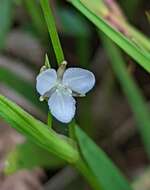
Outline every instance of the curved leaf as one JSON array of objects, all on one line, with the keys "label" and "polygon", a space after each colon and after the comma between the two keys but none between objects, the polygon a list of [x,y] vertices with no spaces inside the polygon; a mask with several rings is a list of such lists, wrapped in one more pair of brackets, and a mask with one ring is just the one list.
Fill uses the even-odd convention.
[{"label": "curved leaf", "polygon": [[49,152],[60,158],[61,158],[68,162],[73,163],[78,160],[79,155],[75,147],[70,143],[67,143],[72,140],[70,138],[67,142],[67,140],[61,136],[55,133],[52,129],[48,129],[48,126],[38,120],[37,120],[18,106],[17,105],[6,98],[4,96],[0,95],[0,115],[3,119],[11,124],[11,126],[23,134],[33,142]]},{"label": "curved leaf", "polygon": [[[88,6],[89,3],[88,0],[83,3],[79,0],[71,0],[70,2],[81,12],[99,29],[103,32],[113,41],[129,55],[140,64],[143,68],[149,72],[150,72],[150,53],[146,50],[140,44],[136,43],[135,43],[113,27],[101,16],[96,14],[96,12],[93,8],[92,6]],[[100,11],[101,10],[99,5],[97,2],[97,8],[98,6]],[[147,42],[149,45],[150,48],[150,44],[149,41],[147,38]],[[141,34],[140,37],[142,36]],[[136,33],[137,35],[137,32]],[[141,39],[140,40],[141,42]]]},{"label": "curved leaf", "polygon": [[81,152],[84,158],[92,172],[95,176],[97,181],[98,181],[100,188],[101,186],[103,190],[132,190],[131,186],[128,184],[127,180],[126,180],[118,169],[111,161],[103,151],[79,128],[77,126],[75,129],[75,134],[80,146]]}]

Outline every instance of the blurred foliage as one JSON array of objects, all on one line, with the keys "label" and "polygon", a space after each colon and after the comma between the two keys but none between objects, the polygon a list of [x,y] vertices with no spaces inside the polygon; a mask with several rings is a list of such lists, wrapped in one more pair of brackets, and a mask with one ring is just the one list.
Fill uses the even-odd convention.
[{"label": "blurred foliage", "polygon": [[7,35],[9,31],[13,21],[13,0],[1,0],[0,3],[0,49],[2,49],[4,47]]},{"label": "blurred foliage", "polygon": [[12,72],[8,69],[1,67],[0,70],[0,80],[4,82],[3,83],[7,85],[11,88],[13,87],[14,90],[21,94],[33,104],[38,107],[42,108],[43,111],[46,111],[46,107],[45,104],[41,104],[38,97],[35,96],[36,92],[35,88],[34,87],[31,83],[26,81],[14,73]]},{"label": "blurred foliage", "polygon": [[57,158],[50,154],[49,152],[42,149],[38,146],[28,141],[23,144],[17,145],[14,151],[13,149],[8,155],[5,162],[6,162],[5,173],[7,175],[9,175],[18,171],[18,170],[25,169],[32,169],[36,167],[50,168],[53,169],[59,168],[65,165],[65,162],[60,159]]},{"label": "blurred foliage", "polygon": [[[124,92],[128,99],[129,104],[130,104],[135,117],[137,122],[137,126],[139,127],[139,131],[141,135],[146,148],[149,155],[150,157],[150,113],[148,107],[144,98],[136,84],[126,68],[126,66],[125,61],[124,61],[120,51],[119,50],[106,36],[102,37],[104,46],[106,49],[107,53],[115,73],[118,78],[119,81]],[[112,58],[113,56],[113,60]]]}]

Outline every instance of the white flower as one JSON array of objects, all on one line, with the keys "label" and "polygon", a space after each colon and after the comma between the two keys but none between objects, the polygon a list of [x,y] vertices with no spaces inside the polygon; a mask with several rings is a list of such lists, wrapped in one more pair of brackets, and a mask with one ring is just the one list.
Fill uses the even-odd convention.
[{"label": "white flower", "polygon": [[70,122],[73,118],[75,114],[76,107],[75,106],[76,102],[73,96],[85,96],[85,95],[88,91],[92,89],[95,83],[95,77],[92,72],[89,71],[84,69],[78,68],[69,68],[65,71],[66,62],[63,63],[60,67],[57,72],[53,69],[46,69],[48,70],[42,72],[37,76],[37,80],[36,87],[37,90],[41,96],[40,100],[48,99],[48,103],[50,111],[55,118],[60,121],[64,123],[66,123]]}]

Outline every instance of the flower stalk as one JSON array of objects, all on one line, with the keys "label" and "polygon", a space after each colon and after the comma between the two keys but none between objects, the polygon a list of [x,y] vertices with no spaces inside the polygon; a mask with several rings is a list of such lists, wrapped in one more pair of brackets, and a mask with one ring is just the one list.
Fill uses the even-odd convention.
[{"label": "flower stalk", "polygon": [[54,18],[51,10],[49,5],[49,1],[47,0],[40,0],[40,4],[44,15],[45,20],[47,24],[48,30],[52,43],[56,57],[58,65],[60,65],[64,60],[64,55],[61,45],[57,31]]},{"label": "flower stalk", "polygon": [[[50,8],[48,0],[40,0],[40,2],[44,15],[47,25],[51,39],[52,43],[55,53],[58,65],[61,65],[59,64],[64,63],[64,56],[62,48],[60,42],[56,27],[55,22],[53,17],[52,12]],[[79,159],[73,164],[72,164],[85,178],[93,188],[95,190],[100,190],[100,188],[95,177],[92,173],[89,168],[83,160],[81,156],[79,156]]]}]

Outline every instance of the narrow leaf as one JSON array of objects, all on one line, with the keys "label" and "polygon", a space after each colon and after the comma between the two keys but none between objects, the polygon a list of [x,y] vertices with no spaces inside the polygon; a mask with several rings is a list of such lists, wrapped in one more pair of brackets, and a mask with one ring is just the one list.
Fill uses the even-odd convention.
[{"label": "narrow leaf", "polygon": [[18,106],[14,103],[6,98],[4,96],[0,95],[0,115],[3,119],[11,124],[11,126],[26,136],[30,140],[44,149],[58,157],[63,159],[71,163],[75,162],[78,158],[78,153],[75,147],[71,143],[71,139],[67,139],[67,140],[61,136],[55,133],[52,129],[48,129],[48,126],[41,122],[37,120]]},{"label": "narrow leaf", "polygon": [[150,156],[150,112],[147,105],[146,106],[146,101],[143,96],[140,90],[133,79],[128,72],[123,59],[120,51],[119,50],[112,41],[111,41],[106,37],[105,36],[101,39],[103,39],[103,43],[105,48],[107,52],[114,71],[119,81],[124,92],[127,97],[133,111],[135,118],[137,122],[137,127],[139,128],[139,132],[140,132],[144,143],[146,147],[149,154]]},{"label": "narrow leaf", "polygon": [[[113,27],[99,14],[97,14],[98,10],[96,13],[95,7],[95,5],[93,9],[93,6],[88,6],[91,4],[90,0],[80,2],[82,1],[80,0],[71,0],[70,2],[81,12],[99,29],[104,33],[112,40],[121,48],[143,67],[143,68],[149,72],[150,72],[150,55],[148,51],[144,49],[145,48],[139,45],[141,44],[135,43],[130,39],[117,30]],[[145,38],[144,42],[147,41],[146,46],[148,42],[148,44],[150,48],[150,43],[148,39],[146,40]],[[98,3],[97,4],[98,9],[99,7],[99,11],[101,11],[101,9]],[[142,37],[144,36],[140,35],[140,42]],[[137,37],[137,32],[135,32],[136,34]]]},{"label": "narrow leaf", "polygon": [[75,129],[76,136],[80,146],[81,152],[91,171],[95,176],[97,181],[98,181],[100,187],[104,190],[132,190],[132,189],[126,180],[118,169],[101,149],[79,128],[77,126]]},{"label": "narrow leaf", "polygon": [[54,18],[50,7],[49,2],[48,0],[40,0],[41,8],[42,8],[45,19],[45,20],[47,24],[48,29],[52,43],[53,47],[56,57],[58,65],[61,64],[64,59],[64,56],[60,41],[59,42],[59,37],[57,31]]}]

